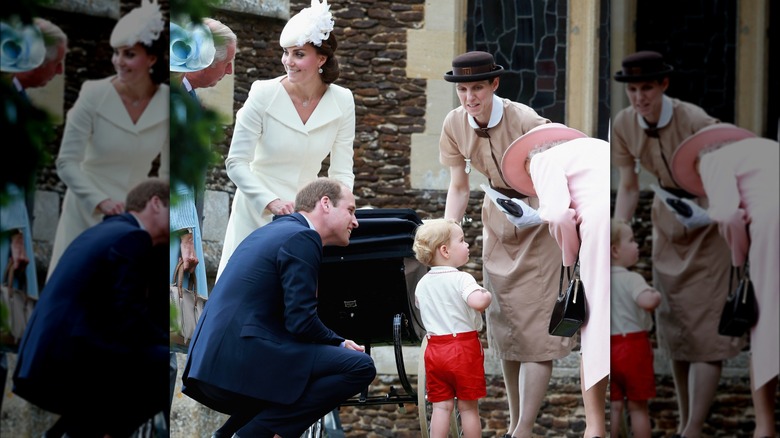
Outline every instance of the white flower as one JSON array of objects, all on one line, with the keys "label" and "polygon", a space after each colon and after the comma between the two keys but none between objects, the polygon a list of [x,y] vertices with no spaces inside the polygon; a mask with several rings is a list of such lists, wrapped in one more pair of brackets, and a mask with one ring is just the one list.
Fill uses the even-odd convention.
[{"label": "white flower", "polygon": [[37,67],[43,62],[46,51],[43,37],[39,28],[32,24],[24,24],[15,16],[8,21],[3,20],[0,24],[0,71],[15,73],[32,70]]},{"label": "white flower", "polygon": [[189,72],[201,70],[209,66],[212,62],[214,58],[216,50],[211,32],[206,25],[187,22],[183,27],[171,21],[170,26],[170,70],[176,72]]}]

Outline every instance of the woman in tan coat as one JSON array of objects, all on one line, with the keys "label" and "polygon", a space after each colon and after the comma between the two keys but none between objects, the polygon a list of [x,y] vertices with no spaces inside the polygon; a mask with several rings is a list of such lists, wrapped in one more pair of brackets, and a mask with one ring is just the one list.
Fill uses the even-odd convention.
[{"label": "woman in tan coat", "polygon": [[[544,399],[552,372],[552,361],[566,356],[571,352],[575,339],[548,335],[548,326],[557,293],[561,262],[561,251],[544,223],[518,229],[486,195],[482,210],[483,236],[483,286],[494,294],[494,299],[486,311],[488,352],[500,358],[509,405],[510,423],[507,436],[518,438],[530,437],[540,407]],[[492,188],[512,198],[522,198],[533,207],[538,207],[538,198],[515,192],[505,180],[500,167],[503,154],[513,141],[535,127],[550,122],[525,105],[495,96],[503,69],[489,53],[477,51],[460,55],[452,61],[453,70],[444,75],[444,79],[455,84],[461,105],[450,112],[445,119],[439,145],[441,163],[450,168],[450,181],[445,208],[445,217],[461,221],[466,210],[470,195],[469,175],[474,169],[488,178]]]}]

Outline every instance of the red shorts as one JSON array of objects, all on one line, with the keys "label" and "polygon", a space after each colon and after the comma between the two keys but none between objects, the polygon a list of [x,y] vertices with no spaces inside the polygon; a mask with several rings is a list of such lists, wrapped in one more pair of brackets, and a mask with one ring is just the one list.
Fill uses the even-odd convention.
[{"label": "red shorts", "polygon": [[424,354],[427,398],[432,403],[440,402],[452,399],[456,397],[460,400],[476,400],[486,396],[486,385],[484,367],[484,353],[476,331],[452,335],[428,336],[428,344]]},{"label": "red shorts", "polygon": [[653,353],[647,332],[643,331],[619,335],[611,335],[610,386],[610,400],[615,401],[626,399],[634,401],[648,400],[656,396],[656,389],[653,364]]}]

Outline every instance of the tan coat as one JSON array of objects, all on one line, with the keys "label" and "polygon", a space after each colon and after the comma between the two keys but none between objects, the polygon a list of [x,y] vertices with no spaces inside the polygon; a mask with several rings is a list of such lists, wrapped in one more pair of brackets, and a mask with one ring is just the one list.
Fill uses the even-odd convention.
[{"label": "tan coat", "polygon": [[[724,301],[729,291],[730,253],[725,241],[720,236],[716,225],[687,230],[663,204],[657,196],[652,204],[653,243],[652,250],[653,272],[653,286],[663,294],[662,304],[656,309],[656,324],[659,344],[673,360],[694,362],[721,360],[738,355],[747,339],[721,336],[716,331]],[[662,187],[678,188],[665,162],[670,164],[675,149],[683,140],[703,127],[719,121],[693,105],[673,98],[673,115],[669,124],[659,130],[659,138],[648,137],[638,123],[636,111],[630,107],[624,109],[615,117],[611,142],[612,164],[616,166],[634,165],[634,157],[639,157],[642,167],[656,177]],[[698,198],[697,203],[707,209],[707,198]]]},{"label": "tan coat", "polygon": [[[548,335],[549,319],[557,296],[561,261],[561,251],[549,232],[547,224],[521,229],[515,227],[486,195],[482,210],[483,232],[483,286],[493,293],[494,299],[486,312],[489,352],[504,360],[540,362],[565,357],[574,345],[574,339]],[[489,130],[490,140],[478,137],[468,123],[467,114],[462,106],[451,111],[445,119],[440,144],[440,162],[446,166],[456,165],[470,157],[472,168],[489,178],[496,187],[510,189],[502,181],[498,167],[505,151],[515,139],[534,127],[549,122],[529,107],[503,98],[504,115],[501,121]],[[538,198],[528,198],[528,204],[538,209]]]}]

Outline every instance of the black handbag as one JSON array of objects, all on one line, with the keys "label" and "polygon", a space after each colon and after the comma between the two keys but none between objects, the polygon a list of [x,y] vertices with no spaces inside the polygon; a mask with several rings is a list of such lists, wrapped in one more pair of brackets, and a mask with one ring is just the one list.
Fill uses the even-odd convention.
[{"label": "black handbag", "polygon": [[567,289],[563,292],[563,279],[564,267],[561,265],[561,272],[558,297],[553,309],[548,330],[550,335],[566,337],[570,337],[574,335],[586,321],[587,313],[587,304],[583,285],[579,273],[579,257],[575,264]]},{"label": "black handbag", "polygon": [[[752,282],[749,276],[749,268],[748,261],[746,260],[742,275],[738,282],[736,289],[731,293],[728,296],[722,312],[718,327],[718,333],[725,336],[740,337],[746,333],[755,325],[758,320],[758,307]],[[734,273],[739,268],[732,268],[729,285],[731,285]]]}]

